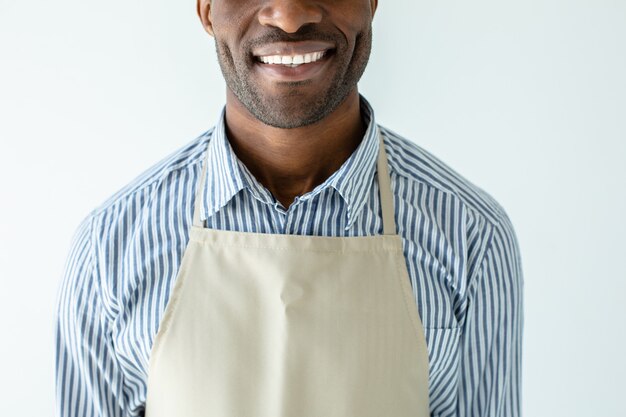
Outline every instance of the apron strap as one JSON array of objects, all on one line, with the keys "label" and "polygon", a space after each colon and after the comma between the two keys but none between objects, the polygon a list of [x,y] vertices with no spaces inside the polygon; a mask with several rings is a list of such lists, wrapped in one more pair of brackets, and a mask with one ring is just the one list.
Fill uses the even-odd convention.
[{"label": "apron strap", "polygon": [[201,220],[201,210],[204,204],[204,194],[206,174],[209,156],[208,146],[207,148],[205,158],[204,158],[202,171],[199,182],[198,187],[195,194],[196,195],[194,204],[193,221],[193,226],[204,228],[205,222]]},{"label": "apron strap", "polygon": [[380,130],[377,125],[378,138],[379,140],[379,149],[377,166],[378,174],[378,179],[383,222],[383,235],[396,235],[396,226],[394,216],[394,212],[393,195],[391,189],[391,182],[388,165],[387,155],[385,150],[384,143]]}]

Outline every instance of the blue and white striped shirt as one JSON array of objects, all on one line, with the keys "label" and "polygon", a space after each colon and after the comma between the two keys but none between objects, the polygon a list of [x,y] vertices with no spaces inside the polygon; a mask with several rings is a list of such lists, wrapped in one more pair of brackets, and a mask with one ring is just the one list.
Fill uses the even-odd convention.
[{"label": "blue and white striped shirt", "polygon": [[[378,147],[373,111],[364,98],[361,106],[369,127],[360,145],[343,165],[322,184],[296,199],[287,210],[256,180],[236,156],[226,138],[223,111],[214,127],[152,167],[95,209],[82,221],[74,236],[59,292],[56,335],[56,387],[58,416],[143,416],[146,395],[149,355],[189,237],[195,194],[205,152],[209,153],[203,214],[209,228],[249,232],[334,236],[355,236],[383,234],[376,171]],[[425,330],[430,362],[430,405],[432,416],[519,416],[520,412],[523,277],[517,239],[507,214],[493,198],[419,146],[381,126],[381,131],[388,155],[398,233],[402,236],[405,257],[414,295]]]}]

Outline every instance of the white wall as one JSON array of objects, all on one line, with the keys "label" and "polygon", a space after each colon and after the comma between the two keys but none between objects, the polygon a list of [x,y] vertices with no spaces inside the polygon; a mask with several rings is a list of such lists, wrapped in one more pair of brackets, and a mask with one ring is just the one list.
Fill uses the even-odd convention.
[{"label": "white wall", "polygon": [[[497,198],[512,218],[521,246],[525,277],[524,408],[525,416],[623,416],[622,395],[626,370],[624,313],[626,237],[626,76],[626,2],[603,0],[447,1],[381,0],[375,23],[374,53],[360,89],[375,106],[379,122],[415,140]],[[53,414],[53,308],[57,285],[73,231],[88,211],[152,164],[211,127],[223,102],[224,88],[212,45],[195,15],[195,1],[156,1],[0,0],[0,319],[0,416],[41,416]]]}]

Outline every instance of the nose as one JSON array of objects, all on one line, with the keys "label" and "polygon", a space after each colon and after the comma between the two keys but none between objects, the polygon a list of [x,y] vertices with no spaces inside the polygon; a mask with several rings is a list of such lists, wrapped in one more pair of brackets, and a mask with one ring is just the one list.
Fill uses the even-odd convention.
[{"label": "nose", "polygon": [[276,27],[287,33],[295,33],[303,26],[309,24],[320,23],[322,19],[322,9],[312,1],[302,0],[267,0],[259,12],[258,19],[261,25]]}]

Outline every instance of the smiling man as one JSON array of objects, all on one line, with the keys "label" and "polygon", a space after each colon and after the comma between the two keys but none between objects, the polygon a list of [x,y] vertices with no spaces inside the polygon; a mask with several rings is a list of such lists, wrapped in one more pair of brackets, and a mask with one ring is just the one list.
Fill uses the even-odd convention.
[{"label": "smiling man", "polygon": [[414,143],[377,124],[371,107],[356,87],[368,61],[372,40],[372,22],[378,3],[373,0],[198,0],[197,11],[206,32],[214,38],[219,62],[227,85],[226,104],[215,126],[145,172],[90,213],[76,231],[59,293],[56,349],[57,400],[59,416],[322,417],[518,416],[520,405],[523,276],[517,239],[507,214],[491,196]]}]

